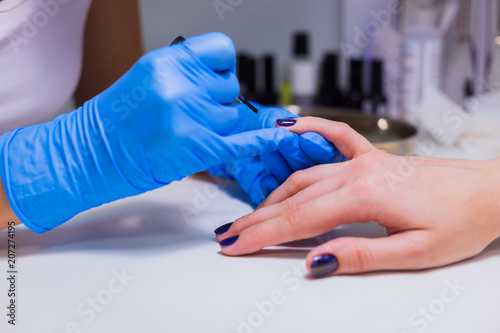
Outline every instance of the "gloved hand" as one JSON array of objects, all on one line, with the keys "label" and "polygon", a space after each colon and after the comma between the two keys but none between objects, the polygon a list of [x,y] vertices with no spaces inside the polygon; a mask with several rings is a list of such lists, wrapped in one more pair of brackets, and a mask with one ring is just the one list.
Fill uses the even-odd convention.
[{"label": "gloved hand", "polygon": [[157,188],[212,166],[267,153],[292,142],[295,135],[283,129],[263,129],[247,132],[261,127],[253,113],[243,116],[237,107],[226,105],[233,102],[239,92],[239,84],[234,74],[235,50],[230,38],[218,32],[189,39],[181,44],[154,51],[142,57],[127,73],[108,89],[69,114],[60,116],[51,122],[5,133],[0,140],[0,171],[5,191],[12,209],[22,222],[35,232],[45,232],[61,224],[80,212],[102,204]]},{"label": "gloved hand", "polygon": [[[208,171],[212,174],[219,177],[237,180],[242,189],[248,194],[253,202],[258,205],[272,192],[288,178],[293,172],[311,167],[320,164],[344,162],[346,158],[339,152],[337,148],[316,133],[310,132],[294,138],[291,144],[281,146],[278,150],[259,156],[255,156],[242,160],[238,160],[212,167]],[[283,108],[273,107],[267,107],[252,103],[259,109],[258,120],[255,124],[261,128],[274,128],[278,119],[293,119],[299,117]],[[238,105],[238,109],[242,117],[247,113],[252,113],[243,105]]]}]

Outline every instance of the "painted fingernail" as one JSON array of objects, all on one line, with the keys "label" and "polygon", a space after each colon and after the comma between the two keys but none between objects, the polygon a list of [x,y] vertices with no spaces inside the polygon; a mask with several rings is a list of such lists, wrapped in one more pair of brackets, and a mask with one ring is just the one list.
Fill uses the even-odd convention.
[{"label": "painted fingernail", "polygon": [[296,120],[294,119],[278,119],[277,122],[278,126],[287,127],[294,126],[292,125],[296,124]]},{"label": "painted fingernail", "polygon": [[237,240],[239,237],[239,235],[235,235],[237,236],[230,237],[221,241],[219,244],[221,245],[219,246],[225,247],[233,245]]},{"label": "painted fingernail", "polygon": [[215,234],[217,235],[221,235],[227,232],[233,223],[234,222],[232,222],[223,225],[214,230]]},{"label": "painted fingernail", "polygon": [[326,275],[332,273],[338,269],[338,261],[335,255],[329,254],[325,254],[314,257],[311,266],[311,275],[315,277]]}]

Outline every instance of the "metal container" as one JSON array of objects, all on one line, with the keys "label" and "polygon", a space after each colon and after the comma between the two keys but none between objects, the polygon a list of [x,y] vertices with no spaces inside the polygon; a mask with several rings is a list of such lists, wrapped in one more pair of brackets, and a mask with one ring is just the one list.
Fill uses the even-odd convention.
[{"label": "metal container", "polygon": [[306,108],[295,106],[289,106],[287,109],[302,116],[312,116],[319,117],[348,124],[356,131],[368,139],[376,147],[389,153],[403,156],[411,155],[413,152],[417,134],[417,130],[413,125],[401,120],[396,120],[379,116],[362,114],[352,110],[323,108]]}]

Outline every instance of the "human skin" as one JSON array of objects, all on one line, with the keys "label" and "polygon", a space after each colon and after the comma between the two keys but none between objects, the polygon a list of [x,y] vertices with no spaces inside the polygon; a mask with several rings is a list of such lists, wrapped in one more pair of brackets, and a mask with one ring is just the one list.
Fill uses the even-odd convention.
[{"label": "human skin", "polygon": [[460,261],[478,254],[490,243],[500,236],[500,203],[498,199],[500,188],[500,158],[484,161],[477,161],[423,157],[399,157],[378,150],[365,139],[345,124],[311,117],[297,119],[296,125],[287,128],[298,135],[313,130],[334,144],[350,160],[344,163],[322,165],[296,172],[280,187],[276,190],[253,212],[236,220],[226,233],[217,236],[219,241],[238,235],[238,239],[231,246],[221,246],[223,254],[234,256],[254,253],[265,247],[320,235],[342,224],[375,221],[387,230],[388,237],[372,239],[359,237],[342,237],[331,240],[315,248],[307,255],[306,265],[311,275],[315,275],[311,269],[314,257],[330,254],[336,257],[338,265],[333,274],[347,274],[386,270],[414,270],[441,266]]},{"label": "human skin", "polygon": [[143,54],[140,25],[138,0],[93,0],[88,16],[86,24],[84,43],[84,52],[82,74],[75,95],[76,105],[81,106],[86,101],[92,98],[106,89],[122,76]]},{"label": "human skin", "polygon": [[[82,72],[79,84],[75,93],[75,101],[77,105],[81,105],[86,101],[103,91],[122,76],[140,57],[143,53],[141,40],[138,4],[137,0],[93,0],[88,16],[86,24],[84,43],[84,54]],[[21,223],[10,207],[0,180],[0,230],[7,228],[9,222],[13,221],[17,224]]]}]

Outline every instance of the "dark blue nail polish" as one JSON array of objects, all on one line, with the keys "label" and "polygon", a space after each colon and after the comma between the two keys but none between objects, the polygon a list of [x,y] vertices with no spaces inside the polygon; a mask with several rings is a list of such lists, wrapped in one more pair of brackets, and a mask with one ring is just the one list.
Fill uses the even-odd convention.
[{"label": "dark blue nail polish", "polygon": [[233,223],[234,222],[232,222],[223,225],[214,230],[215,234],[217,235],[221,235],[227,232]]},{"label": "dark blue nail polish", "polygon": [[311,266],[311,276],[316,277],[326,275],[332,273],[338,269],[338,260],[334,255],[330,254],[325,254],[314,257]]},{"label": "dark blue nail polish", "polygon": [[237,236],[230,237],[221,241],[219,244],[221,245],[219,246],[225,247],[233,245],[237,240],[239,237],[239,235],[235,235]]},{"label": "dark blue nail polish", "polygon": [[296,120],[294,119],[278,119],[277,122],[278,125],[284,127],[288,127],[293,126],[296,122]]}]

